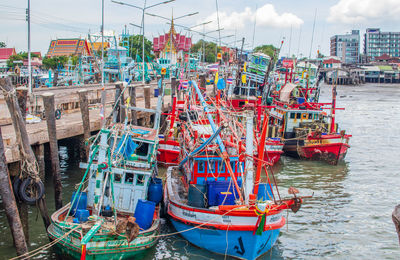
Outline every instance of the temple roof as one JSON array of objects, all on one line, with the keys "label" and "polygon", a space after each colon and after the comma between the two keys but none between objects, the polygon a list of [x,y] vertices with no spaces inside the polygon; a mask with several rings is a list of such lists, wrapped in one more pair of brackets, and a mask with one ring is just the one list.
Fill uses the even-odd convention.
[{"label": "temple roof", "polygon": [[76,38],[78,39],[64,39],[52,40],[50,43],[49,49],[46,55],[47,57],[64,56],[86,55],[90,55],[90,50],[87,41],[82,39]]}]

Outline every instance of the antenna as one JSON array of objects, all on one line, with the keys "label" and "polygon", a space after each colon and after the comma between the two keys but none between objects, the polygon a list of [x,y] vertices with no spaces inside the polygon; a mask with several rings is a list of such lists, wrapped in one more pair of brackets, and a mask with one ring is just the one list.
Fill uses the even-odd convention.
[{"label": "antenna", "polygon": [[313,44],[314,36],[315,26],[317,11],[317,7],[315,10],[313,25],[312,35],[310,49],[309,55],[309,59],[311,59],[312,48]]}]

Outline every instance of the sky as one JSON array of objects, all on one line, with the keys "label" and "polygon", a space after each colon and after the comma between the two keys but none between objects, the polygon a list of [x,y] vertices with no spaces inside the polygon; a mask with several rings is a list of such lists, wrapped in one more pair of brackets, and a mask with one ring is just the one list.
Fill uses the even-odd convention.
[{"label": "sky", "polygon": [[[221,28],[220,35],[223,41],[239,47],[241,38],[245,37],[245,49],[250,49],[259,45],[272,44],[279,47],[283,39],[281,55],[316,56],[318,50],[325,55],[329,55],[330,36],[348,33],[353,29],[360,30],[361,43],[366,28],[379,28],[383,31],[400,31],[397,25],[400,21],[400,0],[272,0],[268,1],[260,0],[177,0],[173,2],[149,8],[146,12],[170,18],[173,14],[174,18],[195,12],[199,14],[174,20],[176,24],[190,27],[204,22],[213,21],[206,25],[197,27],[193,30],[209,32]],[[31,0],[31,51],[41,51],[43,55],[47,52],[49,44],[52,39],[87,37],[88,33],[94,34],[100,32],[101,18],[101,0]],[[8,47],[15,47],[17,52],[27,51],[27,23],[24,18],[28,0],[0,0],[0,40],[6,43]],[[105,31],[109,34],[113,33],[118,37],[126,25],[129,32],[135,34],[139,33],[139,29],[130,25],[130,23],[141,25],[142,11],[134,8],[113,3],[109,0],[104,0],[105,20]],[[150,39],[169,30],[169,22],[157,17],[145,15],[145,36]],[[145,0],[117,0],[135,5],[143,6]],[[163,2],[163,0],[147,0],[147,6]],[[187,35],[190,34],[182,27],[175,26],[177,31]],[[203,37],[192,32],[193,43]],[[218,37],[219,32],[212,32],[207,35]],[[314,20],[315,22],[314,36],[312,38]],[[217,16],[217,5],[218,6],[219,28]]]}]

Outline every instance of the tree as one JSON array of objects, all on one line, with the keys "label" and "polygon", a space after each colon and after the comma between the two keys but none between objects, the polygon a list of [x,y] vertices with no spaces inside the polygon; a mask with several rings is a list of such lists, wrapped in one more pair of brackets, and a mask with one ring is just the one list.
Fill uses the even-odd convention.
[{"label": "tree", "polygon": [[6,46],[7,45],[3,42],[0,42],[0,48],[5,48]]},{"label": "tree", "polygon": [[261,52],[271,57],[271,60],[273,57],[274,62],[276,61],[277,57],[276,58],[275,55],[277,56],[278,53],[274,54],[280,49],[272,45],[263,45],[255,47],[253,51],[256,52]]},{"label": "tree", "polygon": [[[143,40],[142,35],[132,35],[134,36],[130,36],[128,40],[129,44],[129,56],[136,60],[137,54],[142,60],[142,52]],[[145,61],[149,61],[148,58],[153,59],[154,59],[154,56],[152,52],[153,47],[152,42],[145,37],[144,42],[144,49]],[[120,46],[122,46],[122,43],[120,43]]]},{"label": "tree", "polygon": [[48,69],[52,69],[54,72],[53,86],[55,86],[57,85],[59,70],[60,70],[64,67],[68,60],[68,57],[64,56],[57,56],[53,57],[45,57],[42,62],[44,68]]},{"label": "tree", "polygon": [[[26,59],[28,59],[28,53],[26,52],[21,52],[15,55],[11,55],[7,61],[7,65],[9,68],[13,68],[17,65],[16,62],[16,61],[20,61],[21,62]],[[31,53],[31,58],[36,57],[38,57],[38,54]]]},{"label": "tree", "polygon": [[[203,43],[204,41],[204,49],[205,53],[204,57],[206,62],[213,63],[211,62],[216,62],[216,43],[199,40],[196,44],[192,45],[191,50],[192,53],[196,53],[200,52],[202,53]],[[218,52],[221,52],[221,48],[219,46],[218,48]]]}]

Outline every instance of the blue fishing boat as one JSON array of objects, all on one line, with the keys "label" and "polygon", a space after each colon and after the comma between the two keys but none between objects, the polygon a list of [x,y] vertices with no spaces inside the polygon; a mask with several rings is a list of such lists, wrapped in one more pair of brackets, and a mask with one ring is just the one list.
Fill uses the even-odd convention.
[{"label": "blue fishing boat", "polygon": [[[272,248],[278,238],[280,230],[287,222],[283,214],[284,210],[291,209],[295,212],[300,208],[303,199],[296,196],[296,189],[291,189],[294,198],[282,199],[277,194],[277,187],[273,184],[267,170],[268,182],[260,183],[261,170],[265,169],[264,152],[265,148],[266,132],[268,121],[265,120],[260,138],[254,138],[253,125],[254,116],[252,112],[246,111],[240,115],[226,112],[223,108],[209,106],[195,82],[190,82],[191,87],[187,90],[196,92],[189,95],[194,99],[189,102],[191,114],[197,114],[180,122],[182,136],[180,140],[182,157],[178,166],[168,167],[164,199],[167,206],[169,218],[177,231],[192,244],[216,253],[243,259],[255,259],[264,254]],[[245,123],[245,129],[236,132],[231,129],[240,129],[238,117]],[[258,146],[257,160],[255,160],[254,142]],[[258,169],[254,172],[254,161]],[[214,123],[217,117],[219,124]],[[243,139],[247,145],[241,144]],[[182,113],[189,111],[188,107]]]}]

